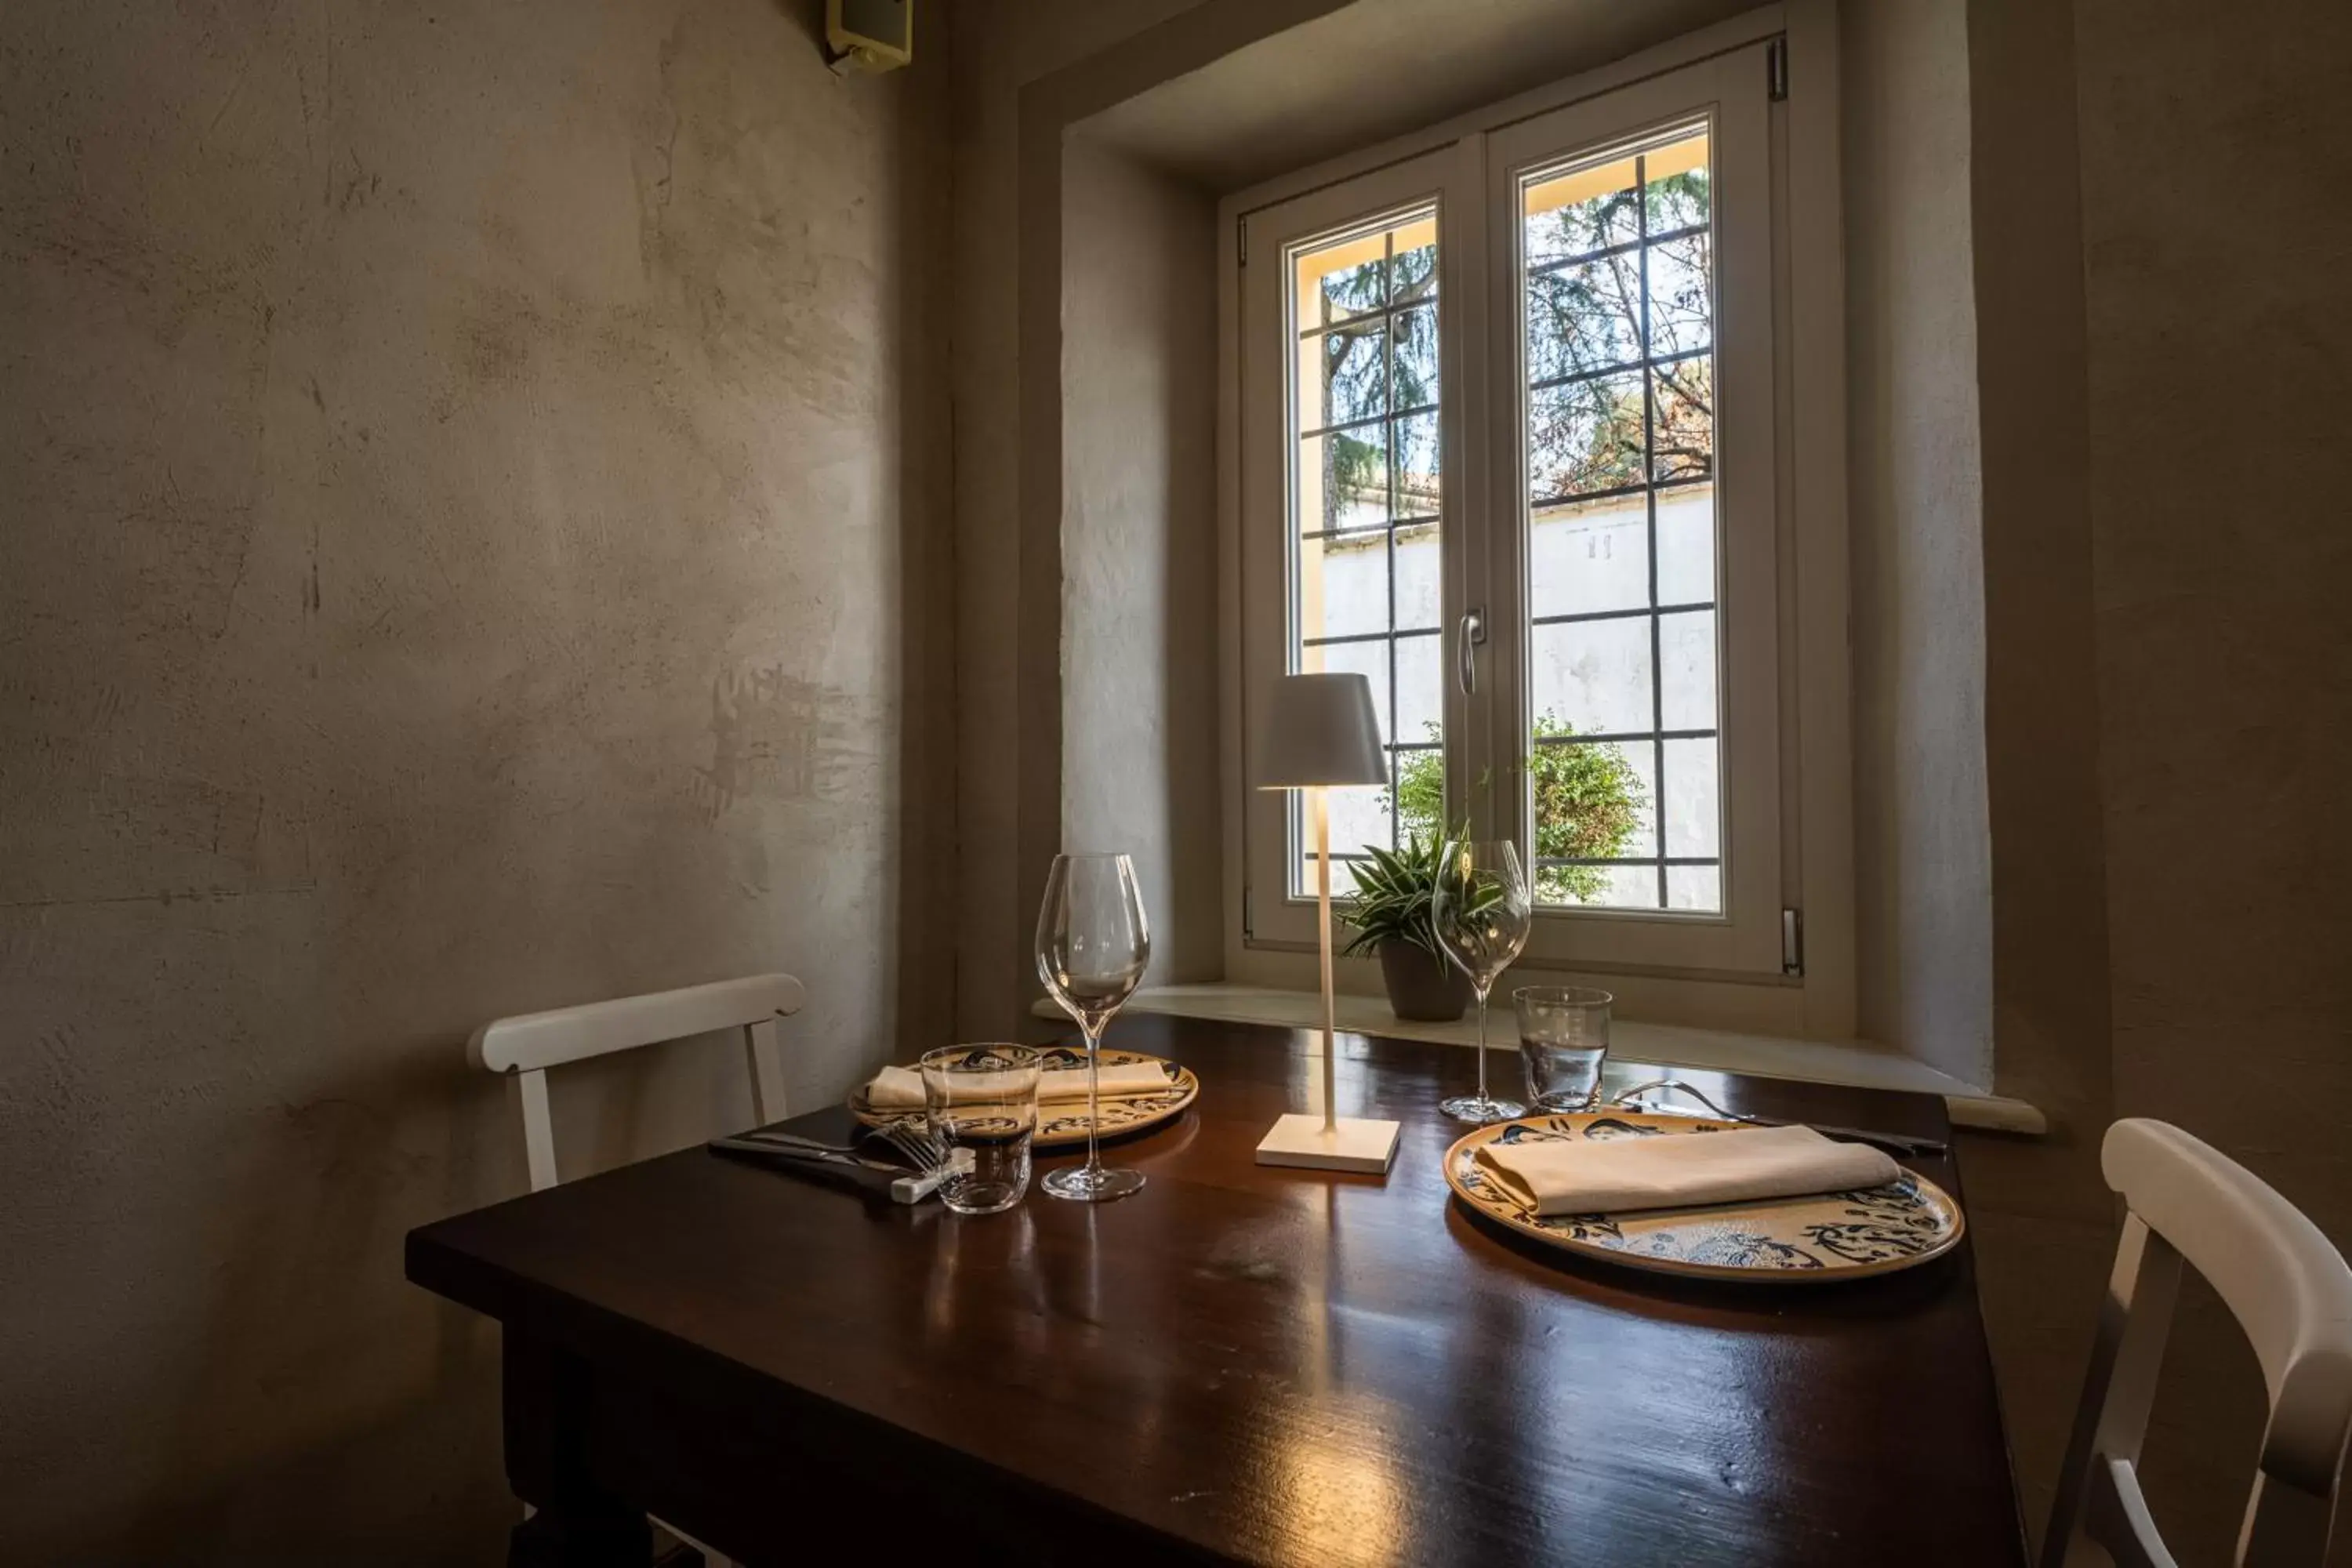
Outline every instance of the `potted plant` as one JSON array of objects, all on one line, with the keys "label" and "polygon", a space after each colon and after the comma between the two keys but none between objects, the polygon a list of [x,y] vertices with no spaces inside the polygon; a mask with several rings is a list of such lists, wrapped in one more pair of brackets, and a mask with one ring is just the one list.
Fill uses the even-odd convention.
[{"label": "potted plant", "polygon": [[[1413,750],[1399,769],[1394,807],[1405,846],[1393,853],[1367,846],[1368,859],[1357,864],[1357,899],[1346,916],[1359,933],[1344,951],[1348,955],[1378,952],[1392,1010],[1400,1019],[1450,1022],[1462,1016],[1472,995],[1466,977],[1442,954],[1431,923],[1431,905],[1444,844],[1444,761],[1442,750]],[[1646,794],[1641,777],[1613,742],[1538,745],[1524,763],[1535,830],[1533,890],[1538,904],[1566,905],[1593,901],[1607,891],[1605,866],[1636,837]],[[1576,737],[1576,729],[1546,710],[1530,726],[1538,743]],[[1466,821],[1453,837],[1468,837]]]},{"label": "potted plant", "polygon": [[1440,874],[1443,839],[1415,834],[1397,851],[1368,847],[1369,859],[1356,866],[1356,895],[1344,915],[1357,933],[1343,951],[1347,956],[1377,953],[1393,1014],[1402,1020],[1449,1022],[1461,1018],[1472,995],[1468,979],[1440,951],[1432,923],[1432,895]]}]

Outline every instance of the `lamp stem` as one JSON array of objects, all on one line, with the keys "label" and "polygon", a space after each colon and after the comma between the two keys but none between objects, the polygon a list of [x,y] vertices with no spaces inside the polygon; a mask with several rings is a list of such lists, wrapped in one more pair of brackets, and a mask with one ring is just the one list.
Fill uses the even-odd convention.
[{"label": "lamp stem", "polygon": [[1328,1133],[1336,1131],[1334,965],[1331,919],[1329,841],[1327,790],[1318,786],[1311,791],[1317,841],[1320,976],[1323,1010],[1322,1045],[1324,1130]]}]

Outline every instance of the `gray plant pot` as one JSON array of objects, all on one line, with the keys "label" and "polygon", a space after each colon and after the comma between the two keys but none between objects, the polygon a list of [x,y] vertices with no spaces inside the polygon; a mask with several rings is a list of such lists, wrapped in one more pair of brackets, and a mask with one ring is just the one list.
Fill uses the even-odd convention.
[{"label": "gray plant pot", "polygon": [[1452,963],[1411,942],[1396,939],[1381,942],[1378,952],[1392,1012],[1401,1021],[1451,1022],[1462,1017],[1473,996],[1468,978]]}]

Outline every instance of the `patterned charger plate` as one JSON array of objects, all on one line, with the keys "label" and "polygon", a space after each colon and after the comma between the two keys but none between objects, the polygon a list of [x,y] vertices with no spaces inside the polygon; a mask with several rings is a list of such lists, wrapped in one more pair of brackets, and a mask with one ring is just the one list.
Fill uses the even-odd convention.
[{"label": "patterned charger plate", "polygon": [[[1199,1080],[1188,1068],[1150,1055],[1104,1048],[1100,1062],[1106,1067],[1141,1063],[1156,1064],[1169,1078],[1169,1087],[1162,1090],[1101,1100],[1100,1137],[1112,1138],[1143,1131],[1173,1120],[1193,1102],[1199,1092]],[[1033,1147],[1049,1149],[1084,1143],[1088,1131],[1085,1101],[1049,1100],[1041,1104],[1039,1122]],[[861,1123],[877,1127],[920,1112],[877,1110],[867,1102],[863,1083],[851,1091],[846,1105]],[[1086,1066],[1084,1050],[1062,1046],[1041,1049],[1042,1066],[1048,1070]]]},{"label": "patterned charger plate", "polygon": [[1475,1211],[1523,1234],[1564,1250],[1640,1268],[1689,1277],[1772,1283],[1814,1282],[1885,1274],[1926,1262],[1948,1251],[1964,1235],[1964,1219],[1957,1203],[1937,1185],[1907,1169],[1892,1184],[1865,1190],[1684,1209],[1540,1217],[1487,1180],[1472,1156],[1486,1142],[1688,1135],[1736,1130],[1737,1124],[1710,1119],[1630,1112],[1601,1112],[1533,1117],[1482,1127],[1457,1141],[1445,1153],[1444,1174],[1457,1197]]}]

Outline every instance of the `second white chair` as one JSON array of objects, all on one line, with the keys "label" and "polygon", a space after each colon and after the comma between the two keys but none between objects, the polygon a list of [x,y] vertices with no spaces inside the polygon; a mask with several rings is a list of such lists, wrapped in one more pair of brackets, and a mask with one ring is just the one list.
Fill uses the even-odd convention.
[{"label": "second white chair", "polygon": [[2234,1561],[2247,1568],[2319,1568],[2326,1557],[2352,1426],[2352,1268],[2305,1215],[2250,1172],[2180,1129],[2160,1121],[2129,1118],[2114,1124],[2102,1145],[2102,1171],[2128,1210],[2052,1518],[2042,1545],[2042,1568],[2068,1568],[2099,1561],[2097,1547],[2128,1568],[2172,1568],[2140,1487],[2137,1466],[2184,1259],[2208,1279],[2243,1327],[2263,1372],[2272,1409]]}]

